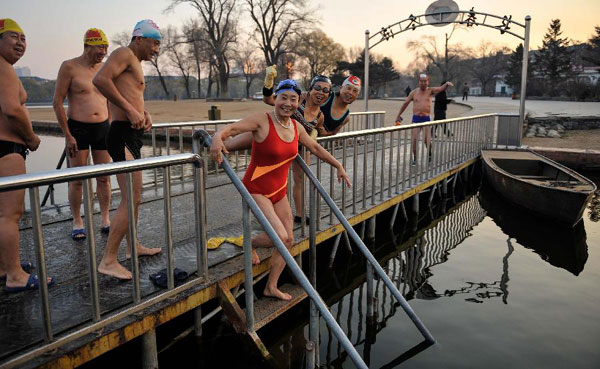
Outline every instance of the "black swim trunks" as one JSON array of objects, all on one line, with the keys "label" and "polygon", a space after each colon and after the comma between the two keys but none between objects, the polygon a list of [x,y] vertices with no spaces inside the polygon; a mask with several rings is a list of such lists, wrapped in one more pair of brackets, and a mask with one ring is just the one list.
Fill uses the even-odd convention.
[{"label": "black swim trunks", "polygon": [[78,150],[87,150],[91,147],[92,150],[106,150],[106,139],[108,132],[110,126],[108,120],[98,123],[86,123],[68,118],[67,122],[69,130],[76,140]]},{"label": "black swim trunks", "polygon": [[108,152],[114,162],[122,161],[126,161],[125,152],[125,146],[136,160],[141,158],[142,138],[144,131],[143,129],[132,129],[130,121],[113,121],[110,126],[106,140],[106,144]]},{"label": "black swim trunks", "polygon": [[0,158],[5,156],[9,154],[15,153],[19,154],[23,157],[24,161],[29,152],[28,148],[25,145],[9,141],[0,140]]}]

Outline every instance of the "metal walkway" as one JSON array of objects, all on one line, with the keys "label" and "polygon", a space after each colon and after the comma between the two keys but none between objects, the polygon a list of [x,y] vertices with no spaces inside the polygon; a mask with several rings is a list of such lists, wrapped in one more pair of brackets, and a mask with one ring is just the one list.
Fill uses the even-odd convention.
[{"label": "metal walkway", "polygon": [[[201,157],[191,154],[178,154],[164,157],[150,158],[134,162],[75,168],[47,173],[1,178],[0,189],[30,188],[32,216],[23,222],[21,234],[21,251],[23,260],[32,260],[38,269],[34,270],[43,278],[41,263],[47,267],[46,274],[54,277],[58,282],[47,291],[49,297],[44,299],[44,289],[14,295],[0,294],[3,310],[0,314],[0,367],[51,365],[77,366],[140,335],[151,337],[156,326],[191,310],[196,311],[198,332],[203,319],[199,306],[217,296],[219,282],[233,289],[245,279],[240,247],[225,244],[216,250],[205,252],[206,238],[217,236],[238,236],[242,234],[241,198],[222,172]],[[401,213],[406,198],[418,199],[422,191],[433,186],[435,191],[444,191],[457,180],[457,174],[477,160],[480,149],[494,146],[497,120],[495,114],[418,125],[424,129],[446,123],[453,135],[442,135],[440,129],[432,141],[431,157],[420,139],[416,147],[416,163],[412,166],[411,141],[420,131],[410,126],[383,128],[344,133],[318,141],[343,162],[354,183],[352,190],[338,185],[331,170],[323,170],[322,162],[313,160],[311,168],[352,226],[360,223],[389,208]],[[95,277],[89,266],[98,261],[106,241],[105,236],[88,232],[89,243],[68,240],[71,223],[63,208],[39,210],[34,189],[42,185],[141,169],[158,174],[155,178],[156,185],[145,191],[137,229],[141,242],[152,246],[163,245],[163,255],[156,257],[140,258],[138,282],[120,282],[102,275]],[[148,279],[148,275],[160,269],[176,266],[190,272],[201,270],[182,285],[165,291],[157,289]],[[320,215],[315,223],[315,244],[341,234],[343,230],[333,213],[324,203],[318,202],[316,211]],[[296,243],[291,251],[294,256],[309,249],[308,228],[304,225],[296,230]],[[267,271],[270,250],[259,250],[262,263],[254,268],[255,276]],[[239,175],[244,171],[247,158],[242,152],[230,158]],[[193,173],[197,179],[191,183],[183,173]],[[170,166],[182,176],[168,175]],[[86,215],[93,211],[91,200],[86,209]],[[89,258],[91,248],[97,258]],[[170,179],[166,188],[162,179]],[[121,263],[128,265],[122,256]]]}]

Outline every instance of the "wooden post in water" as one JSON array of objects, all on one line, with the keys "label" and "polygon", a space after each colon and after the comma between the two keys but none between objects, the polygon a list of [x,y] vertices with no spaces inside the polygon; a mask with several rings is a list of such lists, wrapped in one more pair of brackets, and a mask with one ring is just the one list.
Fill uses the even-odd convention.
[{"label": "wooden post in water", "polygon": [[368,229],[367,238],[372,240],[375,239],[376,222],[376,218],[377,217],[373,216],[368,220]]},{"label": "wooden post in water", "polygon": [[418,215],[419,211],[419,193],[417,193],[411,198],[413,198],[412,207],[413,212]]},{"label": "wooden post in water", "polygon": [[194,326],[195,336],[198,337],[202,337],[202,317],[201,306],[199,306],[194,309]]},{"label": "wooden post in water", "polygon": [[142,369],[158,369],[158,361],[156,339],[156,334],[155,329],[151,329],[142,336]]}]

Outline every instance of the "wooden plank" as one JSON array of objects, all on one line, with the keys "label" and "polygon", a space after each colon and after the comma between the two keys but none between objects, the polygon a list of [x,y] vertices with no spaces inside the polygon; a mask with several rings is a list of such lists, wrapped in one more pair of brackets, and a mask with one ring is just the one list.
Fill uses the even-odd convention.
[{"label": "wooden plank", "polygon": [[279,287],[281,291],[289,294],[292,296],[292,300],[286,301],[270,297],[263,297],[254,303],[255,330],[259,330],[266,325],[308,297],[306,293],[301,286],[289,284],[286,284]]},{"label": "wooden plank", "polygon": [[260,355],[262,357],[268,360],[272,360],[272,356],[267,349],[258,336],[255,331],[251,332],[246,329],[246,321],[245,314],[231,293],[225,281],[220,281],[217,285],[217,295],[222,308],[235,330],[244,337],[250,346],[255,348]]},{"label": "wooden plank", "polygon": [[219,302],[224,312],[237,333],[247,333],[246,324],[246,320],[244,312],[239,305],[235,299],[225,281],[220,281],[217,285],[217,295],[219,299]]}]

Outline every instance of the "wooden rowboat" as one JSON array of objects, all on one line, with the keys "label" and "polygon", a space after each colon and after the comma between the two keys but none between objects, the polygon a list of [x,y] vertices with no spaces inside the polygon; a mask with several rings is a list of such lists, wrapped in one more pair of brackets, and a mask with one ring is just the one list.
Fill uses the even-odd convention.
[{"label": "wooden rowboat", "polygon": [[486,178],[493,188],[505,198],[518,205],[549,218],[574,226],[581,218],[586,205],[596,188],[595,184],[576,172],[532,151],[520,150],[482,150]]}]

